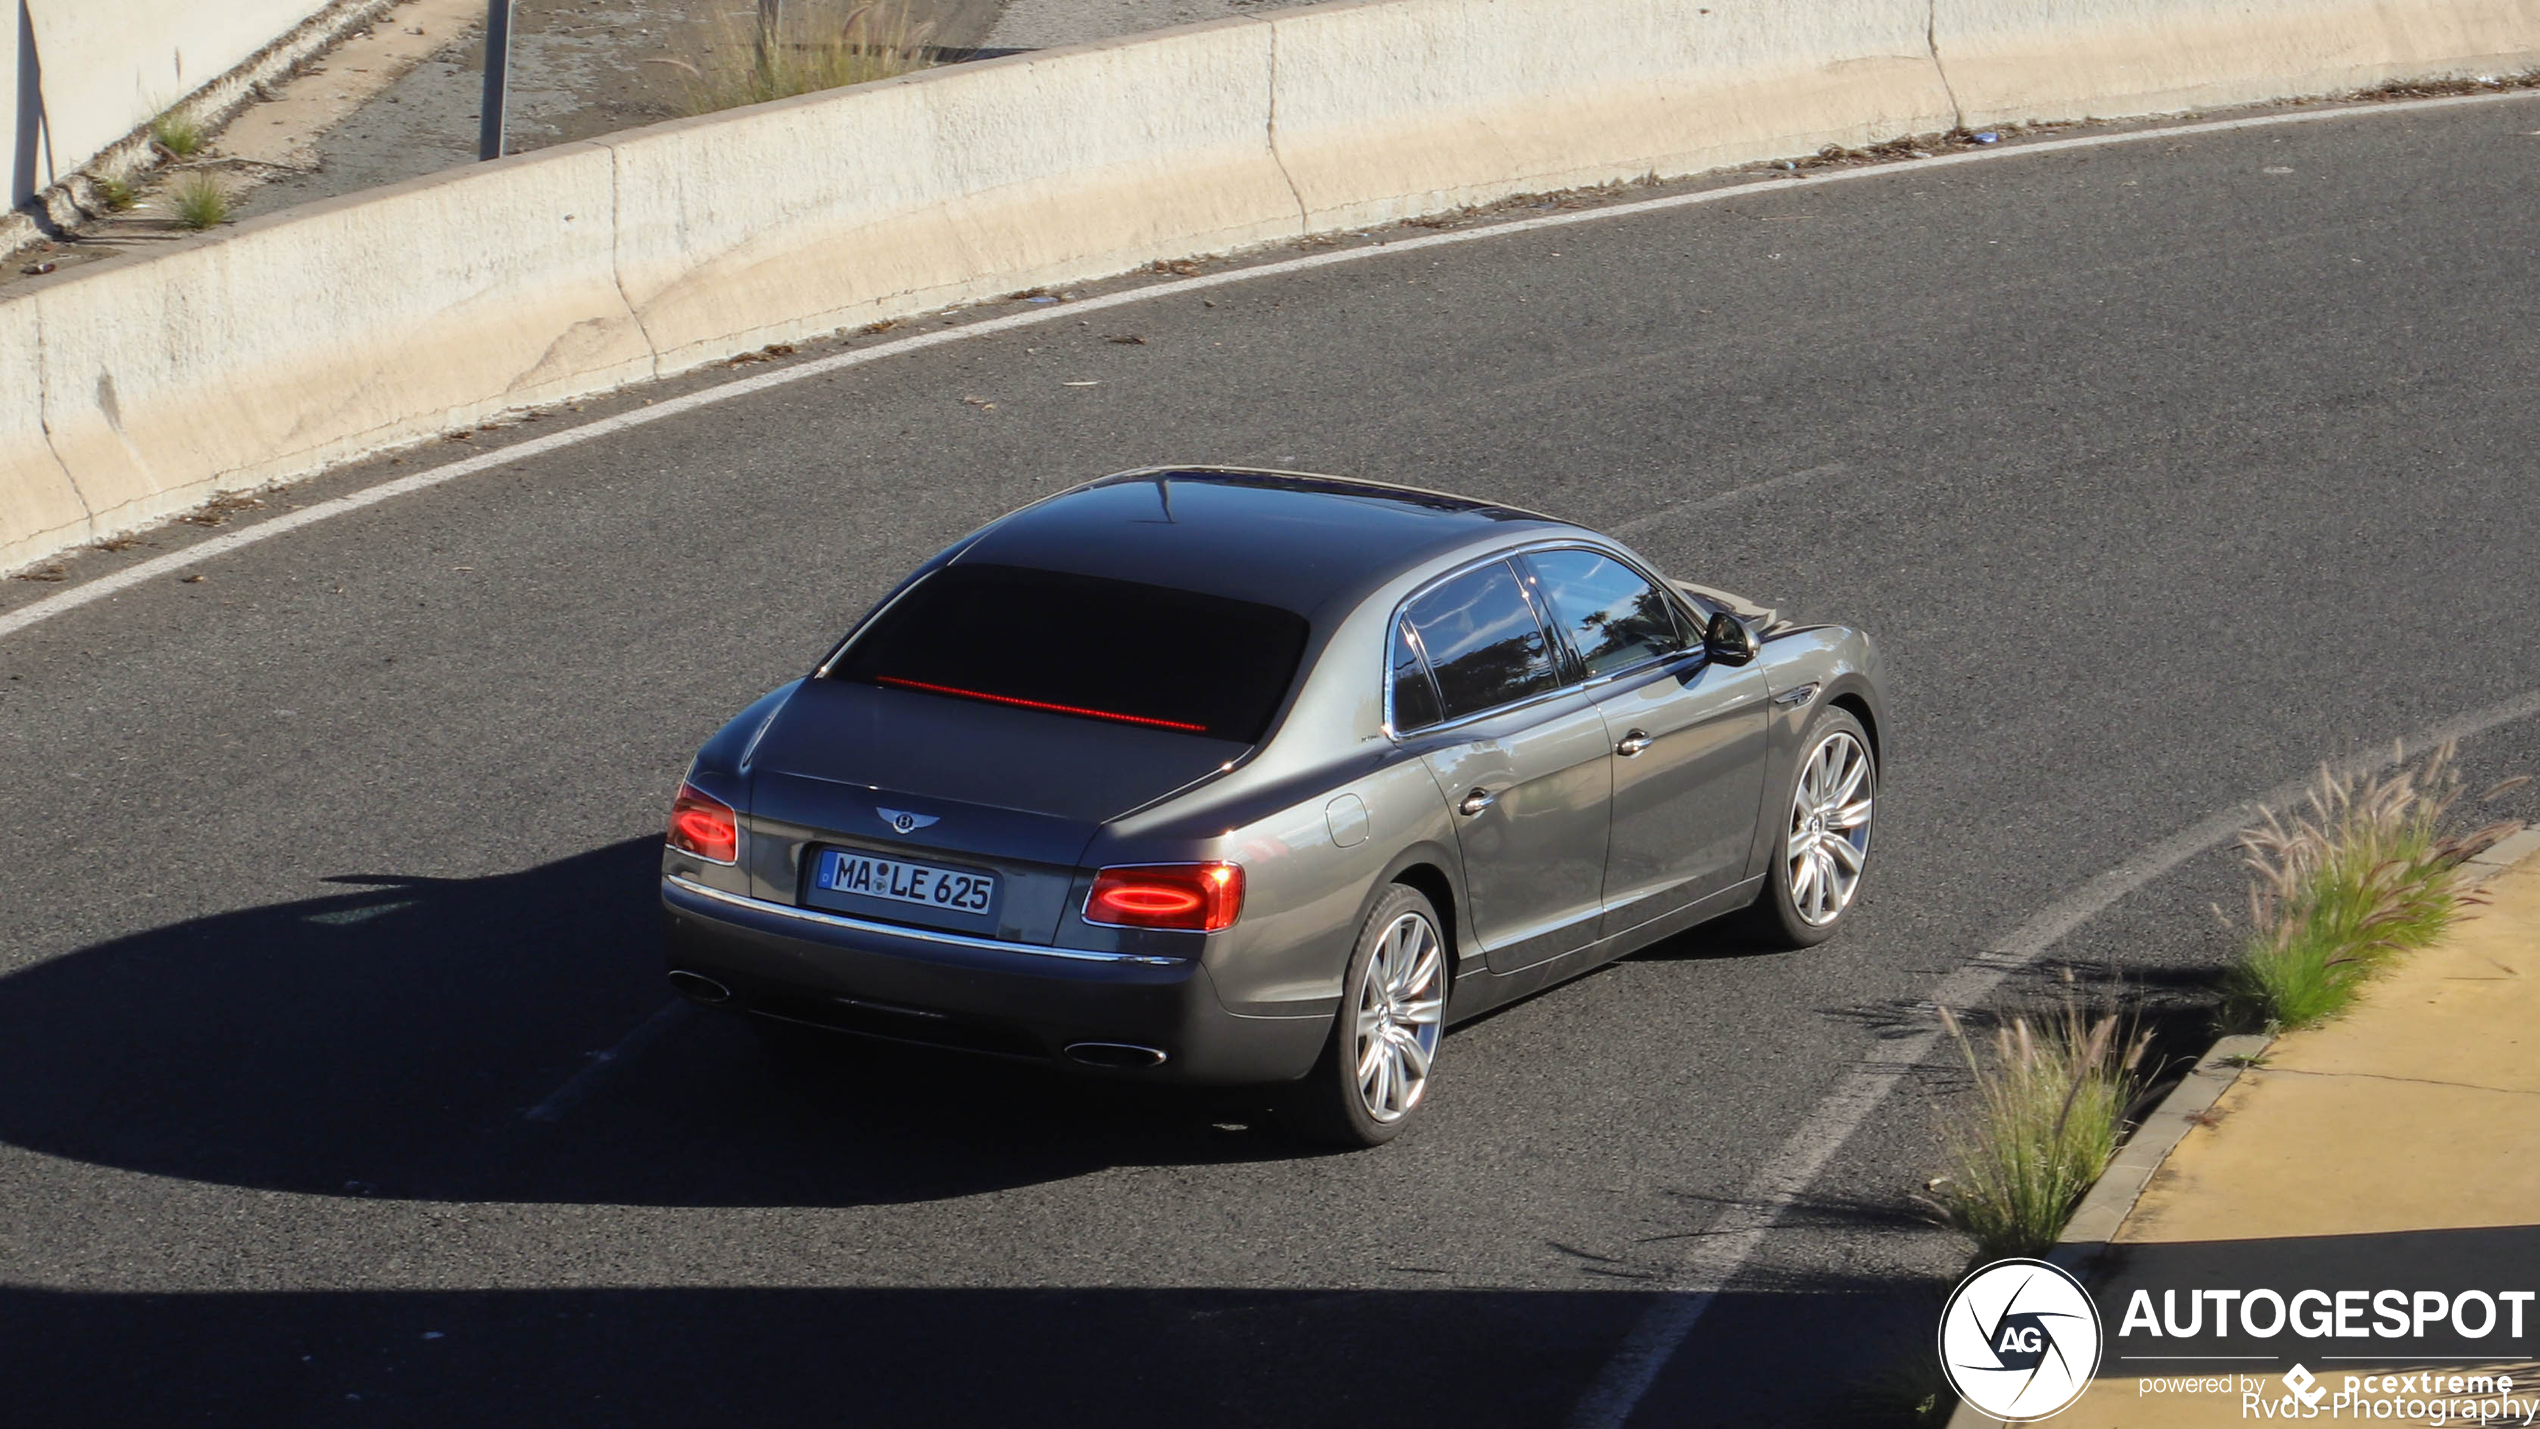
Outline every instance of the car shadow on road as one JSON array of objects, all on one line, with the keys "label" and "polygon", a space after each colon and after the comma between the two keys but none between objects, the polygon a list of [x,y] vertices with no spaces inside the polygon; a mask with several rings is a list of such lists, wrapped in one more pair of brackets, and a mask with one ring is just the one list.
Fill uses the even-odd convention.
[{"label": "car shadow on road", "polygon": [[[779,1425],[1287,1426],[1389,1421],[1409,1397],[1424,1421],[1495,1426],[1557,1426],[1658,1297],[1620,1290],[1053,1288],[708,1287],[139,1294],[0,1288],[0,1356],[16,1421],[32,1424],[363,1425]],[[1866,1291],[1835,1287],[1720,1295],[1670,1367],[1665,1392],[1636,1423],[1802,1426],[1844,1421],[1845,1400],[1900,1332],[1924,1341],[1937,1302],[1927,1289]]]},{"label": "car shadow on road", "polygon": [[440,1199],[684,1205],[842,1205],[932,1200],[1077,1176],[1112,1166],[1241,1161],[1301,1155],[1242,1097],[1097,1082],[919,1050],[790,1066],[763,1055],[737,1017],[690,1016],[640,1054],[603,1067],[599,1087],[555,1123],[524,1116],[670,1003],[659,956],[658,839],[642,837],[512,874],[459,880],[361,874],[336,879],[344,893],[198,918],[59,956],[0,981],[0,1140],[47,1154],[159,1175],[307,1193]]}]

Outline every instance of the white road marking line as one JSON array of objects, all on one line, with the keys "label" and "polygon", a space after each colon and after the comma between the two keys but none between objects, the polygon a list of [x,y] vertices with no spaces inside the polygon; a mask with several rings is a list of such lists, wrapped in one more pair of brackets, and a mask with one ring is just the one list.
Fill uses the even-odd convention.
[{"label": "white road marking line", "polygon": [[[1721,1292],[1757,1250],[1772,1225],[1886,1097],[1937,1045],[1942,1035],[1936,1021],[1908,1035],[1883,1042],[1861,1065],[1844,1075],[1700,1239],[1674,1289],[1644,1315],[1575,1406],[1567,1429],[1622,1429],[1657,1376]],[[2141,851],[2037,912],[2001,941],[1940,980],[1923,1006],[1960,1009],[1980,1006],[2004,981],[2084,922],[2196,856],[2229,841],[2262,806],[2283,809],[2301,798],[2316,776],[2305,776],[2219,812]],[[2334,764],[2341,776],[2376,773],[2437,746],[2540,715],[2540,690],[2534,690],[2418,732],[2390,750]]]},{"label": "white road marking line", "polygon": [[525,1112],[525,1120],[554,1123],[591,1096],[612,1072],[683,1026],[695,1012],[693,1004],[677,998],[661,1007],[608,1050],[591,1055],[588,1063],[543,1100]]},{"label": "white road marking line", "polygon": [[[1785,184],[1760,182],[1591,209],[1557,213],[1228,270],[1009,314],[841,353],[680,396],[326,501],[84,583],[0,616],[0,638],[171,573],[309,525],[469,476],[742,397],[897,355],[1116,307],[1338,264],[1539,230],[1648,214],[1787,190]],[[1809,171],[1808,186],[1911,174],[1970,163],[2203,134],[2529,98],[2535,91],[2511,92],[2329,108],[2002,146],[1831,172]]]}]

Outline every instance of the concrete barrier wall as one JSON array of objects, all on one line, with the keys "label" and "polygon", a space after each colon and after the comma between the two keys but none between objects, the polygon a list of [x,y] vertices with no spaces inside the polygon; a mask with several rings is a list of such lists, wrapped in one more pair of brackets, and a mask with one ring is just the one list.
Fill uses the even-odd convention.
[{"label": "concrete barrier wall", "polygon": [[0,0],[9,37],[0,41],[0,85],[6,85],[6,102],[0,102],[0,152],[10,156],[11,205],[49,186],[136,128],[293,30],[324,7],[328,0]]},{"label": "concrete barrier wall", "polygon": [[516,408],[604,390],[775,342],[1176,257],[1541,191],[1708,167],[1999,119],[2161,112],[2436,74],[2525,69],[2540,61],[2540,0],[1594,0],[1355,0],[969,65],[568,146],[271,217],[152,257],[117,259],[0,305],[0,569],[181,511],[222,490],[255,487]]},{"label": "concrete barrier wall", "polygon": [[2540,0],[2037,0],[1935,0],[1931,15],[1934,46],[1969,125],[2048,118],[2162,113],[2239,104],[2272,97],[2345,92],[2407,77],[2514,74],[2532,68],[2540,42]]},{"label": "concrete barrier wall", "polygon": [[477,420],[505,408],[546,402],[650,376],[653,358],[616,285],[612,247],[613,158],[605,148],[574,144],[529,160],[320,204],[264,220],[167,254],[110,267],[0,306],[0,320],[33,312],[35,366],[49,448],[76,486],[90,537],[128,529],[200,503],[223,475],[234,486],[315,470],[333,461]]},{"label": "concrete barrier wall", "polygon": [[1088,46],[938,70],[840,95],[783,102],[746,113],[674,123],[608,140],[618,157],[618,269],[626,293],[666,368],[686,367],[743,348],[985,296],[1124,270],[1156,257],[1224,249],[1303,232],[1297,204],[1269,146],[1269,32],[1258,21],[1234,20],[1169,31],[1131,43]]},{"label": "concrete barrier wall", "polygon": [[1928,5],[1902,0],[1359,0],[1268,15],[1277,65],[1276,144],[1314,229],[1359,226],[1491,200],[1650,174],[1683,175],[1726,164],[1951,127],[1954,115],[1925,41]]}]

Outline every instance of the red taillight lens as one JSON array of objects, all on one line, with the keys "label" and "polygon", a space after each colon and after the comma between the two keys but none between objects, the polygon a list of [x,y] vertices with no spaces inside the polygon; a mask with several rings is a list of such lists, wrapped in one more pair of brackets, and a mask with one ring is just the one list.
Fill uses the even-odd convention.
[{"label": "red taillight lens", "polygon": [[732,864],[737,861],[738,837],[737,818],[733,808],[683,782],[673,803],[667,840],[671,847],[715,863]]},{"label": "red taillight lens", "polygon": [[1088,922],[1107,925],[1214,932],[1232,925],[1240,915],[1244,894],[1244,875],[1241,866],[1230,863],[1114,867],[1099,870],[1082,913]]}]

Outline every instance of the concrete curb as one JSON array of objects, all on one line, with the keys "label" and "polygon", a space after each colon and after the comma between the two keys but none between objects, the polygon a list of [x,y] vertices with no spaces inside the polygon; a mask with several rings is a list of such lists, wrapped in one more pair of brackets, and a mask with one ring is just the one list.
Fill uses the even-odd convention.
[{"label": "concrete curb", "polygon": [[[2248,1061],[2262,1056],[2275,1040],[2271,1034],[2242,1034],[2219,1038],[2191,1071],[2138,1126],[2084,1199],[2046,1260],[2086,1280],[2155,1175],[2203,1113],[2235,1084]],[[2527,828],[2462,863],[2458,881],[2474,888],[2540,852],[2540,828]],[[1997,1429],[2014,1422],[1997,1419],[1960,1402],[1948,1423],[1950,1429]]]},{"label": "concrete curb", "polygon": [[515,411],[688,370],[742,352],[1180,258],[1590,184],[1671,176],[1948,128],[1972,113],[2081,118],[2173,102],[2242,103],[2395,79],[2540,66],[2540,0],[2039,0],[1643,0],[1342,0],[959,66],[564,146],[271,216],[154,254],[104,261],[0,303],[0,571],[179,514],[221,491],[259,488]]},{"label": "concrete curb", "polygon": [[2196,1123],[2237,1080],[2247,1061],[2262,1055],[2274,1039],[2269,1034],[2241,1034],[2219,1038],[2191,1070],[2138,1125],[2078,1207],[2047,1260],[2082,1277],[2099,1258],[2164,1161]]}]

